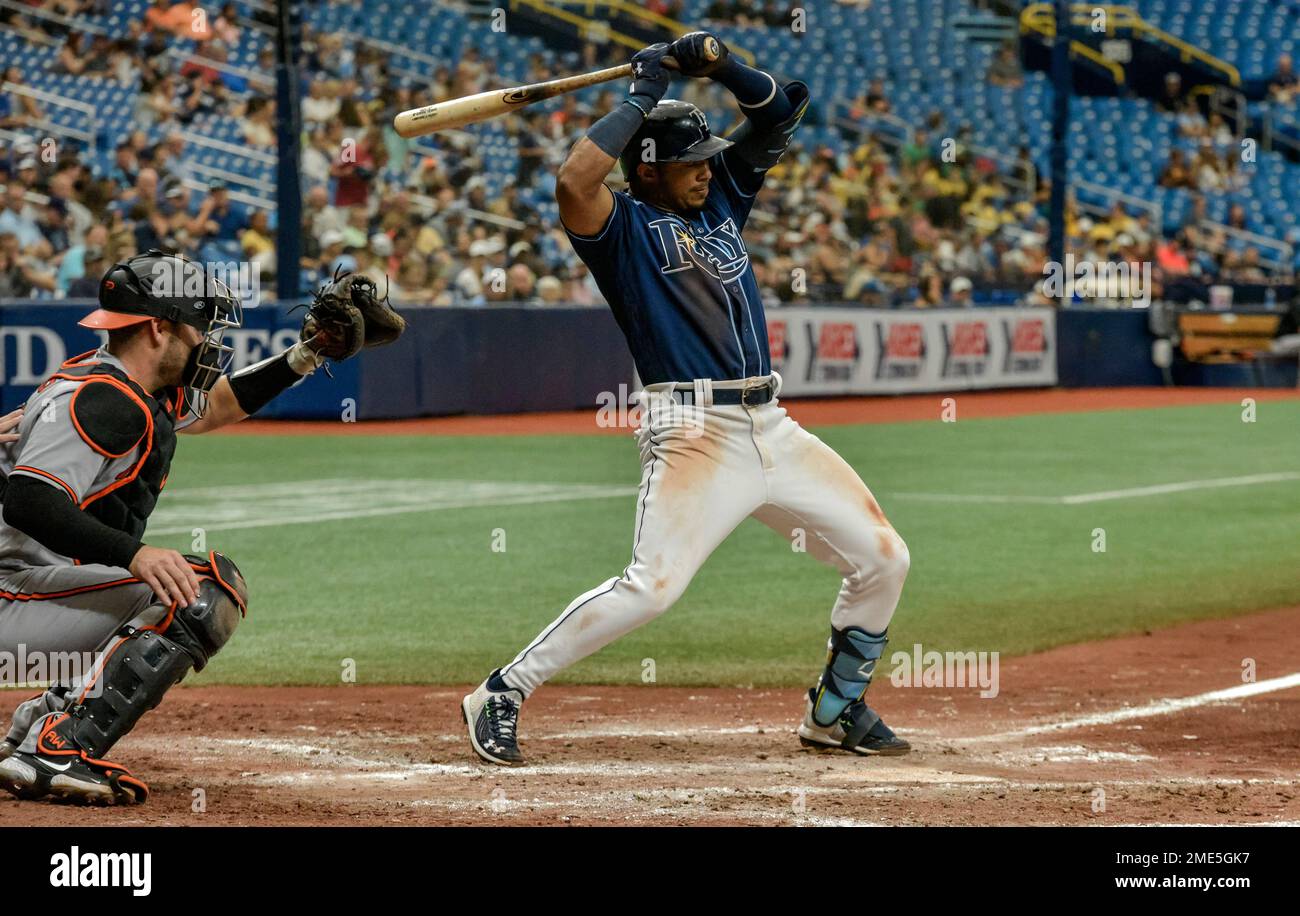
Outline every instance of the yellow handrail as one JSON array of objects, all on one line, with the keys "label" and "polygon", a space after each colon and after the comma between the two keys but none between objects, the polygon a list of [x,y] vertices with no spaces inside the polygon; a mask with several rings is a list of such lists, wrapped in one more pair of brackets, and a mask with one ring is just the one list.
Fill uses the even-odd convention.
[{"label": "yellow handrail", "polygon": [[[680,22],[645,9],[640,6],[620,0],[576,0],[587,8],[588,16],[594,18],[595,8],[606,7],[655,24],[680,36],[696,29]],[[564,0],[560,0],[557,5],[565,5]],[[569,0],[569,5],[575,5],[575,0]]]},{"label": "yellow handrail", "polygon": [[[1132,7],[1098,4],[1071,4],[1071,20],[1074,25],[1091,26],[1096,20],[1096,11],[1103,11],[1107,35],[1114,34],[1119,30],[1126,28],[1172,46],[1179,51],[1180,59],[1185,62],[1197,60],[1211,68],[1221,71],[1230,84],[1239,88],[1241,82],[1240,73],[1234,65],[1155,26],[1143,19]],[[1049,37],[1055,36],[1055,20],[1050,3],[1039,2],[1027,6],[1021,16],[1022,30],[1027,25]]]},{"label": "yellow handrail", "polygon": [[511,0],[511,7],[526,6],[531,7],[545,14],[578,27],[583,35],[599,34],[619,44],[639,50],[645,46],[643,41],[610,28],[606,25],[553,6],[541,0]]},{"label": "yellow handrail", "polygon": [[[611,12],[620,12],[667,30],[678,36],[694,31],[693,27],[644,9],[637,5],[620,0],[573,0],[567,3],[562,0],[552,3],[541,0],[511,0],[511,6],[526,6],[579,28],[584,35],[603,35],[621,45],[637,50],[645,46],[644,40],[619,32],[594,15],[598,8],[604,8]],[[754,55],[744,49],[729,45],[729,50],[747,64],[754,65]],[[564,7],[580,4],[585,7],[588,15],[582,16]]]},{"label": "yellow handrail", "polygon": [[[1049,38],[1055,38],[1055,19],[1050,14],[1051,8],[1049,4],[1040,3],[1027,6],[1021,17],[1021,32],[1036,31]],[[1070,44],[1070,52],[1091,61],[1106,70],[1117,85],[1125,85],[1126,75],[1122,67],[1115,62],[1107,59],[1099,52],[1080,41],[1072,40]],[[1039,8],[1044,8],[1049,14],[1045,19],[1039,15]]]}]

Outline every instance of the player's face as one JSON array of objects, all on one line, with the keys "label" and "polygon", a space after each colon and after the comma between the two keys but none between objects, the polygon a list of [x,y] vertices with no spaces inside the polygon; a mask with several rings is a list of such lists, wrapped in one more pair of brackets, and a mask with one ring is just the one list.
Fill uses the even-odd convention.
[{"label": "player's face", "polygon": [[170,324],[161,358],[159,369],[159,378],[164,386],[176,386],[182,384],[190,353],[202,340],[202,335],[196,328],[180,323]]},{"label": "player's face", "polygon": [[703,207],[709,192],[709,184],[712,174],[707,160],[696,162],[670,162],[660,163],[653,169],[654,177],[647,185],[662,206],[673,211],[694,210]]}]

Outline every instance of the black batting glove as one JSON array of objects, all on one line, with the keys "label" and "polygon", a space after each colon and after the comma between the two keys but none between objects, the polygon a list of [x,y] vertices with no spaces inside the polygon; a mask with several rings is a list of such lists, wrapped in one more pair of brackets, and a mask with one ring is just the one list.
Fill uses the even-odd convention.
[{"label": "black batting glove", "polygon": [[706,31],[695,31],[679,37],[670,46],[669,53],[677,63],[678,69],[683,75],[691,77],[709,77],[725,65],[729,57],[729,51],[722,41]]},{"label": "black batting glove", "polygon": [[629,101],[647,117],[666,93],[670,82],[670,74],[663,64],[663,58],[669,53],[671,45],[661,42],[649,46],[638,52],[632,58],[633,78],[629,88]]}]

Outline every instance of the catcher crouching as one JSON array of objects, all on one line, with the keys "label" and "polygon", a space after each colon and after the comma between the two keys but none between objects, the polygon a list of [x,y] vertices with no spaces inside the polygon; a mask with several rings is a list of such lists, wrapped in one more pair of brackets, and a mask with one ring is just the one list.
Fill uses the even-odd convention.
[{"label": "catcher crouching", "polygon": [[239,302],[229,289],[183,256],[153,250],[114,265],[100,281],[99,307],[80,324],[107,331],[108,345],[69,360],[36,390],[19,416],[0,418],[0,531],[0,650],[32,657],[92,657],[93,664],[18,706],[0,749],[0,786],[22,799],[52,798],[82,804],[138,804],[149,797],[146,783],[106,755],[191,670],[202,670],[229,640],[248,607],[248,588],[236,564],[217,551],[194,557],[140,541],[169,472],[179,433],[201,434],[244,419],[327,361],[348,359],[362,348],[394,341],[405,325],[364,277],[342,276],[317,293],[297,345],[232,375],[225,374],[231,351],[223,335],[241,324]]}]

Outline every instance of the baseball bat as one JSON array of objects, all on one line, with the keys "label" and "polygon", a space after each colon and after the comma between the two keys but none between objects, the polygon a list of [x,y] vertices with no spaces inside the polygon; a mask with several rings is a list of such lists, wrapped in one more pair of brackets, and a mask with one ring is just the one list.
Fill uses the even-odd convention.
[{"label": "baseball bat", "polygon": [[[401,112],[394,118],[394,128],[401,137],[408,139],[487,120],[513,110],[588,86],[632,76],[632,64],[618,66],[513,88],[491,90]],[[720,52],[715,40],[706,50],[708,60],[716,60]],[[670,56],[665,56],[662,63],[670,69],[677,69],[676,61]]]},{"label": "baseball bat", "polygon": [[394,128],[400,136],[407,139],[487,120],[516,109],[585,87],[630,76],[632,72],[631,63],[600,70],[512,88],[491,90],[401,112],[394,118]]}]

